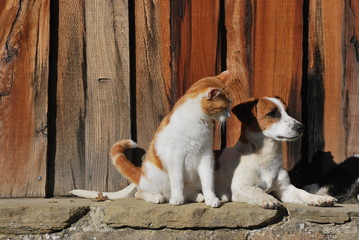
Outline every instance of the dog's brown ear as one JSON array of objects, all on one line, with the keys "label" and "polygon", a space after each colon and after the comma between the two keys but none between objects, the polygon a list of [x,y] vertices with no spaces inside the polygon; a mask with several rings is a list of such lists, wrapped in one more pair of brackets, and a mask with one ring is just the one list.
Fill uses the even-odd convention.
[{"label": "dog's brown ear", "polygon": [[248,100],[237,105],[233,108],[232,107],[232,111],[236,116],[244,125],[248,125],[249,126],[253,124],[256,120],[257,111],[256,109],[256,105],[259,100],[255,98],[250,98]]}]

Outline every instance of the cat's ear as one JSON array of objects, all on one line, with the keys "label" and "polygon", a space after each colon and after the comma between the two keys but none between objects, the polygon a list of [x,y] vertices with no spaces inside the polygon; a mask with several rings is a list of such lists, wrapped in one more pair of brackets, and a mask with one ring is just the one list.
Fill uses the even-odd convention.
[{"label": "cat's ear", "polygon": [[222,81],[225,82],[226,82],[231,79],[231,72],[228,70],[223,71],[221,74],[220,74],[215,77]]},{"label": "cat's ear", "polygon": [[222,93],[223,90],[220,88],[210,88],[207,93],[207,98],[212,100],[218,96],[218,95]]},{"label": "cat's ear", "polygon": [[257,104],[259,100],[255,98],[250,98],[248,100],[237,105],[233,108],[232,107],[232,111],[236,116],[244,125],[248,125],[249,126],[256,122],[256,117],[257,113],[256,104]]}]

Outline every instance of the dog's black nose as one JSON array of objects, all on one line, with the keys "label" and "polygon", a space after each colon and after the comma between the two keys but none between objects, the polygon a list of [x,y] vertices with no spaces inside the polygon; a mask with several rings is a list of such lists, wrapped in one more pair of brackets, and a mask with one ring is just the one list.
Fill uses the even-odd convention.
[{"label": "dog's black nose", "polygon": [[297,124],[295,124],[294,128],[298,133],[302,134],[304,132],[305,128],[303,124],[299,123]]}]

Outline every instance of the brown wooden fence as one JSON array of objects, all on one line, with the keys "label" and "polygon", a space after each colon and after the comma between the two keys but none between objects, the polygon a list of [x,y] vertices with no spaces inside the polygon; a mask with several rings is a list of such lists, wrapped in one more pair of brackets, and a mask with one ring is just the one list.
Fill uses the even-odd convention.
[{"label": "brown wooden fence", "polygon": [[[147,147],[157,126],[176,101],[191,84],[202,77],[214,75],[227,68],[234,73],[230,83],[235,105],[251,96],[278,95],[287,101],[290,113],[306,125],[307,131],[303,139],[285,147],[285,168],[290,169],[298,162],[330,161],[331,156],[336,163],[359,151],[359,2],[355,0],[185,0],[85,0],[3,0],[0,4],[0,197],[35,197],[63,195],[74,187],[113,192],[127,185],[127,181],[120,176],[111,165],[108,155],[109,147],[119,138],[133,138],[143,149]],[[234,118],[230,118],[225,133],[215,133],[215,148],[234,145],[239,135],[239,122]],[[132,158],[139,163],[140,152],[134,152]],[[327,170],[321,164],[316,173],[321,174]]]}]

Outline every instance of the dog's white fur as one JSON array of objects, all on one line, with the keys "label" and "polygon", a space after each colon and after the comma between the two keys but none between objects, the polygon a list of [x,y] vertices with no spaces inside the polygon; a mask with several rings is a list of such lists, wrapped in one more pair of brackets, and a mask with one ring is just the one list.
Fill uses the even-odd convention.
[{"label": "dog's white fur", "polygon": [[[261,99],[253,99],[241,104],[242,109],[247,111],[238,113],[234,112],[239,119],[241,119],[241,114],[252,114],[258,127],[255,129],[251,126],[242,123],[242,128],[241,137],[234,147],[224,149],[218,160],[219,168],[216,172],[216,194],[224,201],[231,201],[245,202],[258,205],[264,208],[275,209],[282,205],[280,202],[301,204],[317,206],[333,206],[336,200],[329,196],[322,196],[309,193],[292,185],[287,172],[282,168],[282,141],[297,140],[302,134],[303,125],[299,122],[287,114],[284,103],[279,98],[263,98]],[[266,105],[277,108],[277,115],[272,122],[266,118],[272,118],[269,115],[273,109],[267,109]],[[252,103],[253,108],[243,107],[243,105]],[[261,126],[263,121],[265,121],[265,125]],[[267,103],[263,106],[263,101]]]}]

